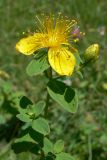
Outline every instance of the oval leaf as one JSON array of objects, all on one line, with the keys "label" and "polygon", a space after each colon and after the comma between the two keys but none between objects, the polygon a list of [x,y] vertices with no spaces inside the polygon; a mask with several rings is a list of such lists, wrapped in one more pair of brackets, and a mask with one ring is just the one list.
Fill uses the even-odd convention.
[{"label": "oval leaf", "polygon": [[62,140],[58,140],[54,145],[54,151],[55,153],[59,153],[63,151],[64,147],[64,141]]},{"label": "oval leaf", "polygon": [[20,107],[24,109],[26,109],[28,106],[33,104],[30,99],[25,96],[22,96],[20,100]]},{"label": "oval leaf", "polygon": [[35,57],[36,58],[32,60],[28,65],[26,71],[29,76],[31,76],[36,75],[41,73],[47,69],[49,68],[49,64],[47,59],[47,55],[45,53],[39,52],[38,53]]},{"label": "oval leaf", "polygon": [[35,117],[39,116],[43,111],[45,107],[46,103],[45,105],[45,101],[39,101],[37,104],[29,105],[27,109],[27,110],[26,114],[27,112],[30,116],[31,115],[35,114]]},{"label": "oval leaf", "polygon": [[63,107],[63,108],[71,113],[75,113],[77,111],[78,105],[78,97],[76,91],[74,90],[73,89],[62,82],[55,80],[51,80],[48,84],[47,89],[51,97]]},{"label": "oval leaf", "polygon": [[49,134],[50,130],[47,120],[46,120],[43,118],[39,118],[35,120],[32,122],[32,128],[38,132],[44,135],[45,135]]},{"label": "oval leaf", "polygon": [[30,119],[29,115],[25,114],[18,114],[16,117],[23,122],[31,122],[31,119]]},{"label": "oval leaf", "polygon": [[57,155],[56,160],[75,160],[70,154],[63,152],[58,154]]},{"label": "oval leaf", "polygon": [[43,111],[45,107],[46,104],[45,101],[39,101],[38,103],[33,105],[33,113],[37,114],[36,115],[36,116],[40,115]]},{"label": "oval leaf", "polygon": [[53,153],[53,145],[51,141],[47,138],[45,136],[44,141],[44,145],[43,150],[45,153],[46,154],[50,153],[49,152]]}]

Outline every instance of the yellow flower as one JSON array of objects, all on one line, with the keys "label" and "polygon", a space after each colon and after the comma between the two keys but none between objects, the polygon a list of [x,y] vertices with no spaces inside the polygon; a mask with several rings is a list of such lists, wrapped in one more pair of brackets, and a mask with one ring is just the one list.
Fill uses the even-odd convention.
[{"label": "yellow flower", "polygon": [[44,16],[42,21],[37,16],[38,24],[38,28],[37,32],[32,35],[27,36],[29,37],[23,38],[16,44],[16,49],[20,52],[26,55],[30,55],[34,53],[36,51],[42,48],[48,48],[48,60],[50,64],[50,65],[58,74],[63,75],[70,75],[73,73],[76,62],[75,55],[74,57],[73,52],[76,52],[77,50],[71,46],[71,42],[73,41],[72,34],[73,27],[75,26],[77,22],[74,20],[69,20],[68,18],[64,17],[61,15],[60,15],[56,18],[56,20],[54,16]]}]

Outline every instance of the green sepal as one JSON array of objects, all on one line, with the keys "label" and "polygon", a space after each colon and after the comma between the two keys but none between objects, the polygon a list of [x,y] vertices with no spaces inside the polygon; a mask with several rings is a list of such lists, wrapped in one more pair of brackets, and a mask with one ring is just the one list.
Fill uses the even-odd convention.
[{"label": "green sepal", "polygon": [[76,63],[78,67],[81,63],[83,63],[83,60],[81,58],[79,53],[77,52],[75,52],[74,55],[76,59]]},{"label": "green sepal", "polygon": [[76,73],[80,76],[81,80],[82,79],[84,78],[82,72],[78,70]]}]

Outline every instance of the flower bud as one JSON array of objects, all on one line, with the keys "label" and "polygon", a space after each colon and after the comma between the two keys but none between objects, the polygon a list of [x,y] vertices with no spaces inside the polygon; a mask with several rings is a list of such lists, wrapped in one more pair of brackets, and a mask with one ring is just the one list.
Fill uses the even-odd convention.
[{"label": "flower bud", "polygon": [[85,61],[88,61],[97,59],[99,55],[99,45],[97,44],[93,44],[89,46],[86,50],[84,56]]}]

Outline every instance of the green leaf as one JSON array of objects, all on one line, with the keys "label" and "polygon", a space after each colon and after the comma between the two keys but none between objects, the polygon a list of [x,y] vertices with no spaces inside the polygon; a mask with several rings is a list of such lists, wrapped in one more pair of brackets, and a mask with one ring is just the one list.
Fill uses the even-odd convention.
[{"label": "green leaf", "polygon": [[41,114],[42,113],[44,109],[46,104],[45,101],[40,101],[35,105],[34,106],[35,108],[34,109],[37,116]]},{"label": "green leaf", "polygon": [[29,132],[30,137],[35,141],[35,143],[39,144],[39,145],[42,149],[43,145],[44,135],[36,131],[30,127]]},{"label": "green leaf", "polygon": [[62,140],[58,140],[54,145],[54,151],[55,153],[59,153],[63,151],[64,147],[64,141]]},{"label": "green leaf", "polygon": [[31,122],[31,119],[30,119],[29,115],[25,114],[18,114],[16,117],[23,122]]},{"label": "green leaf", "polygon": [[42,51],[40,52],[38,52],[34,59],[28,64],[26,71],[29,76],[31,76],[36,75],[41,73],[47,69],[49,68],[49,64],[47,59],[47,55],[46,52]]},{"label": "green leaf", "polygon": [[107,145],[107,136],[104,132],[103,134],[100,138],[100,140],[101,144],[106,145]]},{"label": "green leaf", "polygon": [[[21,141],[23,142],[18,142],[13,144],[12,147],[12,148],[16,154],[17,153],[26,152],[26,153],[31,151],[32,153],[32,151],[36,154],[38,154],[39,146],[33,142]],[[35,151],[36,152],[33,151],[34,149]]]},{"label": "green leaf", "polygon": [[36,154],[37,153],[38,153],[39,148],[38,143],[37,145],[33,139],[32,139],[28,133],[26,134],[25,135],[21,137],[16,139],[14,144],[12,145],[12,149],[13,149],[15,153],[25,152],[32,151],[34,149]]},{"label": "green leaf", "polygon": [[26,135],[25,133],[25,135],[21,137],[16,139],[15,142],[16,143],[25,141],[28,142],[35,142],[30,136],[28,132]]},{"label": "green leaf", "polygon": [[13,91],[10,95],[9,93],[9,98],[13,103],[13,105],[17,107],[19,110],[19,107],[20,101],[23,96],[25,93],[22,91],[18,91],[14,92]]},{"label": "green leaf", "polygon": [[44,141],[44,145],[43,150],[45,153],[46,154],[50,153],[49,152],[53,153],[53,145],[51,141],[47,138],[45,136]]},{"label": "green leaf", "polygon": [[2,115],[0,115],[0,125],[3,124],[7,123],[6,122],[6,120],[4,116]]},{"label": "green leaf", "polygon": [[7,82],[3,81],[1,84],[2,87],[4,92],[7,94],[11,93],[12,91],[12,86],[11,82]]},{"label": "green leaf", "polygon": [[28,111],[28,115],[29,113],[29,112],[36,115],[34,116],[36,117],[42,113],[44,109],[46,104],[45,105],[45,101],[39,101],[38,103],[31,106],[29,106]]},{"label": "green leaf", "polygon": [[78,99],[77,92],[70,87],[65,84],[62,82],[58,81],[54,79],[55,80],[51,80],[48,84],[47,89],[51,97],[57,102],[62,106],[60,107],[62,107],[66,110],[71,113],[75,113],[77,111],[78,105]]},{"label": "green leaf", "polygon": [[30,99],[29,100],[26,96],[22,96],[24,97],[21,97],[20,102],[20,107],[24,109],[26,109],[28,105],[32,105],[33,104]]},{"label": "green leaf", "polygon": [[50,130],[47,120],[46,120],[43,118],[39,118],[35,120],[32,122],[32,128],[38,132],[44,135],[45,135],[49,134]]},{"label": "green leaf", "polygon": [[75,160],[70,154],[63,152],[56,155],[56,160]]}]

